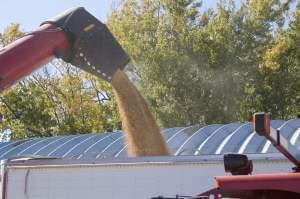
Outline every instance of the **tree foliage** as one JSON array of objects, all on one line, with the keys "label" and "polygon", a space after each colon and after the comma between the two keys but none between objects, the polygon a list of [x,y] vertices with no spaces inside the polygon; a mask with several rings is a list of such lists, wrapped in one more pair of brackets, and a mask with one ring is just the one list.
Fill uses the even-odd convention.
[{"label": "tree foliage", "polygon": [[[142,92],[162,127],[170,127],[195,124],[223,123],[248,120],[252,113],[258,111],[270,111],[275,118],[285,119],[294,118],[299,114],[300,102],[300,8],[289,9],[294,1],[268,0],[245,0],[238,4],[231,0],[219,1],[215,9],[205,9],[205,1],[191,0],[123,0],[119,7],[114,10],[109,17],[108,24],[110,29],[131,56],[132,62],[127,69],[131,77]],[[67,64],[55,60],[41,70],[26,78],[9,90],[5,91],[0,98],[0,110],[4,118],[1,126],[2,130],[11,129],[15,139],[38,136],[47,136],[80,133],[100,132],[120,128],[120,122],[111,88],[108,84]],[[17,24],[11,24],[0,36],[0,45],[4,46],[23,35]]]},{"label": "tree foliage", "polygon": [[[287,39],[285,34],[292,34],[299,21],[295,20],[291,23],[291,27],[285,30],[285,25],[291,1],[284,2],[277,0],[252,0],[242,1],[240,6],[231,1],[219,1],[216,9],[202,10],[202,2],[194,0],[140,0],[124,0],[120,7],[114,10],[108,21],[109,27],[129,53],[134,61],[130,69],[140,77],[137,82],[163,126],[167,127],[200,123],[229,122],[239,120],[248,120],[250,115],[256,111],[271,111],[275,117],[285,119],[296,116],[296,110],[300,108],[296,100],[297,86],[295,79],[299,78],[299,65],[291,63],[288,57],[294,54],[299,55],[296,50],[289,47],[286,40],[294,43],[290,35]],[[282,69],[273,69],[277,67]]]}]

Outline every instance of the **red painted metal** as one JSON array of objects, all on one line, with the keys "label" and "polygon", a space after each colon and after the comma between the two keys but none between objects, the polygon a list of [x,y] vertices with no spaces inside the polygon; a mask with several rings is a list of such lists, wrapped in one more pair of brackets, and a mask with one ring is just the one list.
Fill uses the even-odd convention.
[{"label": "red painted metal", "polygon": [[59,28],[54,25],[50,24],[44,24],[35,31],[26,35],[12,43],[0,50],[0,91],[12,85],[35,70],[41,65],[49,61],[54,57],[54,53],[58,51],[62,53],[68,49],[68,40],[64,32]]},{"label": "red painted metal", "polygon": [[270,174],[250,175],[232,176],[228,176],[216,177],[216,179],[218,186],[217,188],[221,189],[223,191],[240,191],[269,190],[286,191],[300,193],[300,173],[282,173],[278,174]]}]

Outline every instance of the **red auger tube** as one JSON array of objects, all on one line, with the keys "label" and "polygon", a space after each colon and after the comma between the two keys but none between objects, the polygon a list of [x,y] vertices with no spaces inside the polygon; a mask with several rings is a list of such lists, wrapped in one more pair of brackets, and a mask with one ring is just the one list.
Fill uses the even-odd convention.
[{"label": "red auger tube", "polygon": [[20,80],[31,73],[43,64],[51,60],[55,55],[59,54],[63,54],[68,48],[68,40],[66,35],[62,29],[52,24],[44,24],[35,31],[28,34],[12,43],[0,50],[0,91],[2,91]]}]

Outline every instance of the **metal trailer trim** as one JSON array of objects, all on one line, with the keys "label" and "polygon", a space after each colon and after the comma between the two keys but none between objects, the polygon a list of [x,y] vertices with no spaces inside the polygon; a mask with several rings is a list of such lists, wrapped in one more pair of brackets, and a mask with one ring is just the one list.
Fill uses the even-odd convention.
[{"label": "metal trailer trim", "polygon": [[[37,167],[44,166],[49,166],[53,165],[57,166],[61,165],[65,166],[72,165],[123,165],[148,164],[207,164],[212,164],[210,163],[217,164],[223,164],[223,155],[207,155],[205,156],[165,156],[147,157],[125,158],[112,158],[84,160],[71,159],[62,159],[56,158],[58,159],[48,158],[25,158],[23,157],[19,159],[17,158],[7,161],[7,165],[10,169],[12,167],[39,166]],[[251,154],[247,156],[251,160],[259,162],[288,162],[283,155],[278,153],[272,154]]]},{"label": "metal trailer trim", "polygon": [[7,194],[7,190],[6,190],[8,178],[7,177],[7,171],[8,173],[7,166],[7,160],[1,160],[0,163],[1,180],[0,181],[1,192],[0,195],[1,199],[6,199]]}]

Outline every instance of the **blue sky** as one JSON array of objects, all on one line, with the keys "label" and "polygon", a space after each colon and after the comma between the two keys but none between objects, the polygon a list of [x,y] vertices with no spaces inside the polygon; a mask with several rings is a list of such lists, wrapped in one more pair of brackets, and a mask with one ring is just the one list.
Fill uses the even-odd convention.
[{"label": "blue sky", "polygon": [[[67,9],[74,7],[81,6],[85,7],[86,9],[103,22],[105,22],[111,11],[111,6],[115,6],[122,0],[5,0],[1,3],[0,20],[0,33],[11,23],[17,23],[21,24],[21,31],[30,31],[35,29],[42,22],[62,12]],[[217,0],[203,0],[202,11],[212,7],[215,8]],[[234,0],[238,5],[241,0]],[[299,3],[299,0],[294,1]],[[295,4],[292,6],[295,7]]]},{"label": "blue sky", "polygon": [[5,0],[1,3],[0,22],[0,31],[2,32],[4,28],[8,25],[13,22],[22,24],[21,25],[22,30],[29,31],[33,29],[38,26],[42,22],[52,17],[69,8],[80,6],[83,6],[90,12],[95,16],[102,21],[106,20],[108,14],[109,14],[112,3],[117,2],[114,0]]},{"label": "blue sky", "polygon": [[[119,0],[5,0],[1,3],[0,22],[0,32],[11,23],[17,23],[21,24],[21,29],[24,31],[30,31],[36,28],[42,22],[60,13],[69,8],[80,6],[84,7],[95,16],[102,21],[105,22],[111,10],[111,5],[115,6]],[[217,0],[203,0],[203,10],[215,6]]]}]

